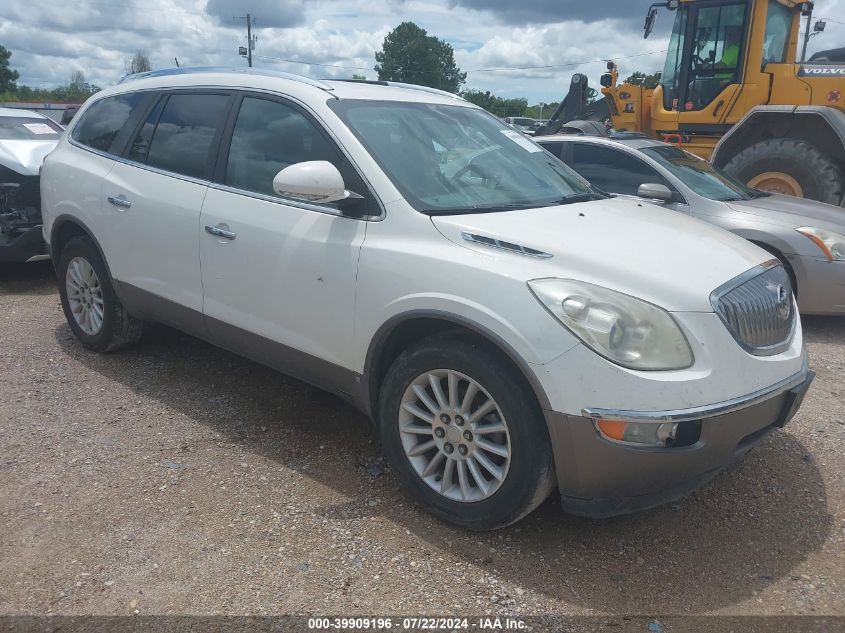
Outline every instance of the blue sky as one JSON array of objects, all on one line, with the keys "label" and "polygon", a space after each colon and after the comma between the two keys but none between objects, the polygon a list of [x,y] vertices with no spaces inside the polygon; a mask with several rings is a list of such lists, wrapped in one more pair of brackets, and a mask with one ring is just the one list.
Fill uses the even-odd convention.
[{"label": "blue sky", "polygon": [[[408,19],[454,45],[458,65],[469,74],[466,87],[488,90],[505,97],[524,96],[531,102],[560,100],[574,72],[584,72],[596,86],[606,58],[620,58],[619,63],[623,76],[636,69],[652,72],[661,68],[673,15],[663,10],[651,39],[642,40],[642,22],[650,0],[238,0],[79,0],[62,6],[41,0],[3,0],[0,9],[0,43],[13,51],[12,64],[21,74],[20,83],[47,88],[66,82],[73,71],[82,70],[89,81],[105,87],[119,80],[126,62],[136,50],[145,50],[157,68],[172,67],[176,56],[182,65],[240,66],[246,62],[236,54],[239,45],[246,45],[244,22],[232,18],[250,11],[256,19],[255,65],[316,77],[347,77],[356,72],[374,78],[374,54],[391,28]],[[845,0],[817,0],[816,14],[832,19],[825,33],[812,41],[811,50],[845,46]]]}]

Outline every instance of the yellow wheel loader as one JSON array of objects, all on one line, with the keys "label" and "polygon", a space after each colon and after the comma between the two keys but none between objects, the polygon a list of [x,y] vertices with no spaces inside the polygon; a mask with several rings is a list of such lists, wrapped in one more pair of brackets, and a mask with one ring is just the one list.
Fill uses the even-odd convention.
[{"label": "yellow wheel loader", "polygon": [[788,0],[672,0],[651,5],[645,23],[646,38],[651,31],[660,7],[676,13],[665,65],[659,84],[653,91],[640,85],[618,84],[618,70],[611,61],[601,83],[614,128],[644,134],[678,144],[713,163],[756,188],[845,206],[845,49],[826,50],[805,61],[799,50],[802,17],[806,18],[805,46],[809,35],[813,3]]}]

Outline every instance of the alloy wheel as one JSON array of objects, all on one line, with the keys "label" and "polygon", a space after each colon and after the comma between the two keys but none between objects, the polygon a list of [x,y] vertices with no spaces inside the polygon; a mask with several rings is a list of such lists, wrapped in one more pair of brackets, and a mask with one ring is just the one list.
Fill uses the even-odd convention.
[{"label": "alloy wheel", "polygon": [[419,375],[405,390],[400,406],[399,419],[400,436],[405,453],[415,472],[427,485],[440,494],[454,501],[475,502],[488,498],[498,490],[506,478],[511,460],[511,445],[507,422],[497,403],[479,383],[469,376],[450,369],[434,369]]},{"label": "alloy wheel", "polygon": [[104,302],[102,288],[97,275],[90,263],[84,257],[74,257],[68,264],[65,281],[68,304],[72,314],[77,324],[84,333],[91,336],[96,335],[102,328],[104,316]]}]

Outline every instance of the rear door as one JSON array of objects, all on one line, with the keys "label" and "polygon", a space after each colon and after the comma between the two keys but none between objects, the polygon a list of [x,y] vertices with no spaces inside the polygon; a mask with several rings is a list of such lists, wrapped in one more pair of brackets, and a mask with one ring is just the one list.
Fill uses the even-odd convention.
[{"label": "rear door", "polygon": [[298,105],[278,97],[244,94],[234,110],[223,145],[215,184],[209,190],[202,207],[200,245],[206,324],[216,341],[278,368],[330,389],[335,386],[311,372],[318,366],[350,367],[358,257],[368,222],[344,215],[337,205],[321,205],[280,198],[273,190],[273,178],[282,168],[299,162],[323,160],[333,163],[342,173],[347,188],[363,195],[362,210],[374,202],[362,180],[320,123]]},{"label": "rear door", "polygon": [[[226,92],[190,92],[161,94],[137,129],[119,161],[105,178],[103,193],[111,219],[109,240],[119,253],[110,263],[112,275],[118,280],[130,305],[138,303],[135,312],[153,309],[155,317],[171,324],[191,329],[202,320],[202,285],[200,272],[198,235],[200,211],[216,156],[216,149],[232,96]],[[180,309],[189,308],[195,315]]]}]

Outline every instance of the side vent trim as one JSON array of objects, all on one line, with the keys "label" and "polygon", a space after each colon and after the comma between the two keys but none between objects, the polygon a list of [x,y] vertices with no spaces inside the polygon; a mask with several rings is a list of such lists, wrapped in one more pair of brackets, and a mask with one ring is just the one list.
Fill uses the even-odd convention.
[{"label": "side vent trim", "polygon": [[461,232],[462,238],[466,241],[491,247],[530,257],[545,259],[546,258],[553,258],[552,254],[518,244],[512,243],[481,235],[467,232]]}]

